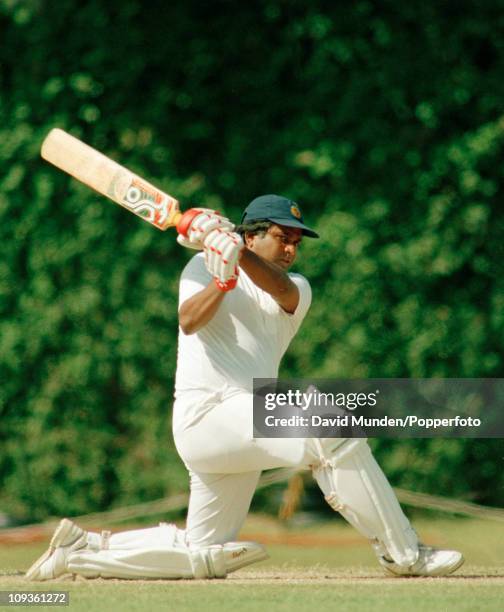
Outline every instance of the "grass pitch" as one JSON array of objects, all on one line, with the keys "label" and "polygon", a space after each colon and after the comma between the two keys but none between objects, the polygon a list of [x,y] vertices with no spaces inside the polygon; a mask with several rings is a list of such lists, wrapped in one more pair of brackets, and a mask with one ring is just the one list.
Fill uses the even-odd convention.
[{"label": "grass pitch", "polygon": [[411,609],[416,611],[501,611],[504,607],[504,524],[470,520],[423,520],[414,522],[423,540],[429,544],[458,548],[464,552],[466,563],[454,576],[446,578],[396,578],[386,576],[377,564],[367,542],[340,520],[309,525],[286,526],[272,519],[254,516],[249,518],[242,533],[242,539],[253,539],[266,545],[271,556],[269,560],[230,575],[226,580],[200,581],[151,581],[89,580],[67,577],[57,581],[41,583],[27,583],[21,574],[45,548],[47,543],[0,546],[0,590],[68,590],[70,594],[70,610],[75,611],[116,610],[133,611],[156,610],[227,611],[313,610],[367,611],[380,612]]}]

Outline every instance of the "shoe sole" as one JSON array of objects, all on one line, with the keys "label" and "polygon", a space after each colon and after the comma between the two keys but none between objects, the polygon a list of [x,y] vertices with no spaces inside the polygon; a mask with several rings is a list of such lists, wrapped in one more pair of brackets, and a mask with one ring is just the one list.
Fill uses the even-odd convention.
[{"label": "shoe sole", "polygon": [[48,548],[32,565],[26,572],[25,577],[28,580],[33,581],[37,580],[36,576],[40,567],[51,557],[57,547],[61,545],[72,530],[73,524],[69,519],[62,519],[55,531],[52,537]]},{"label": "shoe sole", "polygon": [[457,565],[456,565],[447,573],[443,575],[449,575],[453,573],[457,570],[464,564],[465,560],[465,559],[462,555],[461,558]]},{"label": "shoe sole", "polygon": [[422,578],[423,577],[442,577],[447,576],[452,574],[460,568],[465,562],[465,559],[462,555],[459,562],[455,565],[448,571],[444,573],[438,574],[426,574],[422,575],[416,574],[410,574],[404,573],[406,574],[397,573],[387,567],[382,566],[388,573],[396,577],[404,577],[409,578],[407,577],[413,578],[418,577]]}]

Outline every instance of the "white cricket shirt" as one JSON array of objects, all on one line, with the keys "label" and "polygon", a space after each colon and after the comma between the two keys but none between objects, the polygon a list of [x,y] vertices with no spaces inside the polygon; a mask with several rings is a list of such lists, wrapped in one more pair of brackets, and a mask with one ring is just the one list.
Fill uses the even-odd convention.
[{"label": "white cricket shirt", "polygon": [[[175,398],[186,404],[191,397],[191,415],[174,414],[179,425],[185,426],[180,422],[197,418],[199,412],[206,413],[209,402],[216,401],[231,388],[253,392],[253,378],[276,378],[281,359],[307,312],[311,302],[311,289],[307,280],[299,274],[290,273],[289,276],[299,289],[300,299],[295,314],[286,313],[270,295],[256,286],[241,268],[236,289],[227,293],[216,314],[208,324],[192,335],[185,335],[179,327],[177,368],[175,386]],[[189,298],[207,286],[212,279],[205,266],[203,253],[198,253],[185,267],[181,276],[179,294],[179,307]]]}]

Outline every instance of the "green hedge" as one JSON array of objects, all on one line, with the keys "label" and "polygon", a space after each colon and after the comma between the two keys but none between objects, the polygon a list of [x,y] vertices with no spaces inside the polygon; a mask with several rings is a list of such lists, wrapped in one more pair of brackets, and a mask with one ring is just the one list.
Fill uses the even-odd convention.
[{"label": "green hedge", "polygon": [[[157,497],[186,487],[186,475],[171,442],[170,414],[176,353],[176,300],[178,275],[189,254],[176,245],[173,234],[158,232],[45,164],[39,159],[40,142],[51,127],[62,126],[179,197],[185,206],[195,203],[219,209],[236,219],[244,205],[259,193],[280,192],[297,199],[324,239],[305,243],[298,268],[313,281],[315,304],[283,367],[283,374],[294,376],[404,376],[499,377],[503,372],[502,342],[504,317],[502,192],[504,115],[502,2],[443,4],[431,1],[416,5],[357,3],[254,1],[238,6],[223,2],[157,2],[88,0],[83,6],[73,0],[26,2],[0,1],[0,237],[3,255],[0,259],[0,508],[20,520],[40,519],[51,514],[74,514]],[[395,484],[452,495],[492,504],[504,504],[503,441],[422,441],[375,443],[378,456]]]}]

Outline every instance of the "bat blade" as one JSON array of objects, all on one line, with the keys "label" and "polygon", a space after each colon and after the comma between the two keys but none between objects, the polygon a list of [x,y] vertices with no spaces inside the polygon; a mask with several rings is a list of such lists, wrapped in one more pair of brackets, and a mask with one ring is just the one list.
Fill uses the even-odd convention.
[{"label": "bat blade", "polygon": [[44,159],[106,197],[132,212],[159,229],[164,230],[177,224],[181,217],[179,201],[154,186],[103,154],[61,129],[53,128],[42,142],[41,155]]}]

